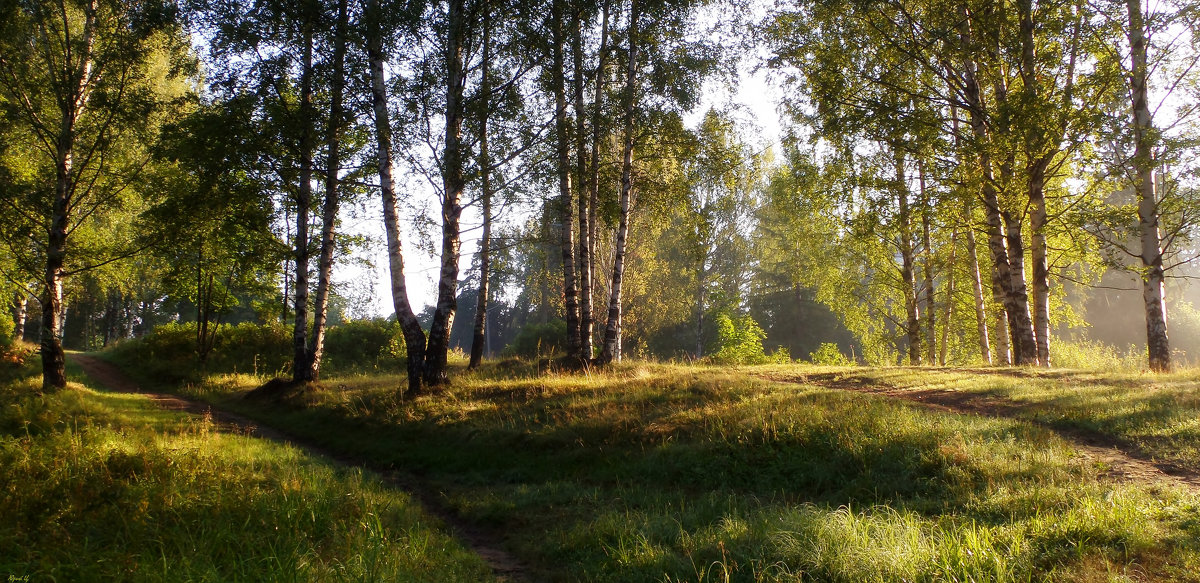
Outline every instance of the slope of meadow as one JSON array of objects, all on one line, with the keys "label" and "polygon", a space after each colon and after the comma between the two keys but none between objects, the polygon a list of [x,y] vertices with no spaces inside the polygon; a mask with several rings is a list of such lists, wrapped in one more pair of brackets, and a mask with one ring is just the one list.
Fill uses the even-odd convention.
[{"label": "slope of meadow", "polygon": [[[985,372],[896,369],[825,369],[796,365],[737,369],[629,363],[601,372],[540,372],[530,365],[505,361],[472,373],[456,369],[451,387],[409,401],[397,395],[404,378],[384,375],[335,377],[273,402],[246,401],[242,396],[265,379],[244,375],[212,375],[183,389],[185,394],[236,410],[370,466],[404,471],[443,496],[442,503],[460,518],[502,535],[508,548],[531,566],[534,581],[1081,581],[1200,580],[1200,498],[1193,489],[1167,482],[1109,480],[1101,466],[1052,429],[1022,420],[940,412],[887,395],[863,393],[805,380],[857,375],[869,382],[958,385],[974,390],[1007,376]],[[1088,383],[1123,388],[1131,401],[1146,390],[1142,376],[1059,373],[1039,389],[1068,395]],[[1180,375],[1178,390],[1194,396],[1198,383]]]}]

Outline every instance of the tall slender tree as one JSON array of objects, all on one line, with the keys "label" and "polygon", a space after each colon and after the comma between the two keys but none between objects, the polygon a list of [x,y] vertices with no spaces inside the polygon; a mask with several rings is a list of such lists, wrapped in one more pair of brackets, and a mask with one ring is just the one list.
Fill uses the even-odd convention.
[{"label": "tall slender tree", "polygon": [[1138,230],[1140,237],[1140,253],[1142,290],[1145,307],[1149,367],[1153,370],[1166,373],[1172,367],[1167,325],[1162,245],[1160,240],[1158,206],[1159,196],[1154,175],[1155,165],[1153,146],[1154,125],[1148,97],[1147,23],[1141,0],[1127,0],[1128,34],[1130,53],[1129,85],[1134,146],[1133,166],[1135,178],[1134,185],[1137,200]]},{"label": "tall slender tree", "polygon": [[471,35],[472,15],[464,0],[447,0],[444,21],[444,37],[441,44],[444,94],[444,118],[443,141],[440,163],[441,179],[441,217],[442,231],[437,299],[428,335],[423,374],[425,384],[432,386],[442,384],[448,380],[446,371],[451,325],[457,309],[457,282],[461,244],[461,230],[462,198],[466,184],[465,167],[467,154],[463,148],[463,124],[466,112],[464,95],[467,73],[466,46]]},{"label": "tall slender tree", "polygon": [[419,392],[423,377],[426,343],[426,335],[412,308],[406,281],[402,238],[393,173],[393,147],[391,115],[388,106],[386,67],[388,54],[385,49],[385,26],[388,22],[380,0],[369,0],[366,11],[366,36],[376,152],[376,160],[387,246],[390,286],[393,307],[404,337],[407,360],[408,384],[407,393]]},{"label": "tall slender tree", "polygon": [[323,201],[322,224],[318,263],[318,281],[314,303],[313,328],[306,355],[306,365],[303,377],[306,381],[318,380],[324,348],[335,251],[337,243],[335,237],[340,197],[339,186],[340,182],[342,138],[345,115],[343,101],[346,84],[345,75],[345,64],[349,32],[349,19],[348,0],[339,0],[333,32],[333,42],[332,71],[329,85],[330,107],[326,130],[326,165],[324,175],[325,191]]},{"label": "tall slender tree", "polygon": [[[146,145],[153,141],[164,112],[176,105],[189,88],[183,80],[193,70],[173,14],[154,2],[119,2],[108,0],[40,0],[0,4],[0,97],[8,130],[26,138],[19,146],[28,148],[27,162],[36,168],[33,181],[5,185],[7,205],[28,228],[20,230],[29,237],[16,245],[23,249],[32,243],[41,259],[41,349],[44,390],[66,386],[63,345],[63,280],[94,265],[110,262],[131,251],[118,249],[129,233],[110,233],[110,240],[115,243],[102,258],[73,255],[71,236],[82,225],[123,204],[138,188],[139,168],[148,163]],[[163,75],[155,65],[160,59],[173,64]]]},{"label": "tall slender tree", "polygon": [[566,60],[567,43],[566,32],[567,18],[565,0],[552,0],[551,18],[551,82],[555,105],[555,135],[554,144],[559,195],[556,212],[558,226],[563,285],[564,313],[567,328],[566,351],[569,358],[584,359],[580,351],[580,317],[576,273],[574,227],[575,220],[571,160],[570,122],[567,111]]},{"label": "tall slender tree", "polygon": [[636,100],[638,91],[640,5],[639,0],[630,0],[627,28],[625,85],[622,100],[622,146],[619,206],[619,216],[615,243],[613,267],[609,287],[608,316],[599,362],[605,363],[621,360],[621,327],[622,307],[621,298],[625,264],[625,257],[634,184],[633,179],[633,165],[635,141]]}]

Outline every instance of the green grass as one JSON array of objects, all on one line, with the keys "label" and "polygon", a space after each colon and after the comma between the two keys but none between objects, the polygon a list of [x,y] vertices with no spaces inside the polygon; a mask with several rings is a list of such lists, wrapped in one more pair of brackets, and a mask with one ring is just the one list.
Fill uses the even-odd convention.
[{"label": "green grass", "polygon": [[455,371],[451,388],[407,402],[396,395],[403,377],[369,376],[335,378],[282,404],[252,404],[239,397],[261,379],[217,375],[187,391],[371,463],[405,470],[444,494],[448,505],[463,518],[505,533],[510,549],[535,567],[540,581],[1073,581],[1200,580],[1200,500],[1195,493],[1163,485],[1112,484],[1098,479],[1099,471],[1053,432],[1027,423],[932,412],[883,397],[764,380],[757,375],[781,368],[720,369],[631,363],[600,373],[538,375],[528,367],[491,365],[478,372]]},{"label": "green grass", "polygon": [[912,368],[868,369],[846,368],[839,375],[874,385],[914,391],[935,390],[963,392],[982,397],[998,398],[1018,406],[1014,413],[1022,418],[1056,427],[1099,434],[1133,446],[1146,457],[1194,470],[1200,469],[1200,369],[1190,369],[1170,374],[1023,369],[987,369],[977,370]]},{"label": "green grass", "polygon": [[35,390],[40,384],[32,364],[22,367],[6,364],[0,380],[0,567],[0,577],[27,577],[32,581],[491,581],[486,565],[451,538],[405,494],[388,487],[371,474],[337,467],[295,448],[256,438],[219,432],[210,420],[162,410],[142,396],[94,392],[83,385],[77,372],[69,388],[39,397]]}]

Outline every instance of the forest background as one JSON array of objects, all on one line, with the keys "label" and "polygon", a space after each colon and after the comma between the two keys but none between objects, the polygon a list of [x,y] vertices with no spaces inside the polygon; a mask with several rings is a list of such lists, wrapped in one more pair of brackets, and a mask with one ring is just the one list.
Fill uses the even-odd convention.
[{"label": "forest background", "polygon": [[[1162,370],[1200,357],[1200,315],[1192,286],[1196,217],[1197,9],[1188,3],[886,1],[758,5],[688,0],[575,1],[459,0],[420,2],[8,0],[0,4],[0,170],[3,294],[13,306],[0,314],[0,336],[40,342],[45,385],[63,385],[62,348],[93,349],[169,325],[189,336],[203,361],[237,323],[258,326],[292,358],[280,367],[299,381],[319,376],[328,329],[356,319],[408,368],[411,390],[443,382],[449,353],[565,357],[602,363],[626,357],[734,361],[801,358],[872,363],[1083,365],[1115,361]],[[779,97],[775,118],[729,99],[751,73],[769,78]],[[393,315],[378,319],[372,273],[386,276]],[[407,284],[436,269],[436,290]]]}]

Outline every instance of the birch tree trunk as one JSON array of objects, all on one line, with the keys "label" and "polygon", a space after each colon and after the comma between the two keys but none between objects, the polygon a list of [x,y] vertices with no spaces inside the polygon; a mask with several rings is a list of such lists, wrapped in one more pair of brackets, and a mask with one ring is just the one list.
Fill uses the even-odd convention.
[{"label": "birch tree trunk", "polygon": [[960,40],[964,53],[963,86],[963,96],[967,108],[972,134],[979,145],[979,163],[982,177],[980,196],[984,206],[987,229],[989,254],[992,260],[991,281],[992,300],[997,310],[996,339],[998,360],[1005,365],[1012,363],[1008,322],[1009,302],[1011,283],[1009,259],[1003,227],[991,156],[987,148],[987,127],[986,110],[977,73],[977,66],[971,55],[974,48],[971,15],[964,10],[964,17],[960,26]]},{"label": "birch tree trunk", "polygon": [[296,218],[294,298],[295,316],[293,331],[293,382],[306,382],[311,370],[307,343],[309,282],[308,269],[310,256],[309,243],[309,215],[312,199],[313,145],[313,106],[312,102],[313,68],[313,36],[311,20],[305,25],[299,112],[302,126],[299,148],[299,173],[296,198],[297,212]]},{"label": "birch tree trunk", "polygon": [[[1027,363],[1049,367],[1049,294],[1048,265],[1045,230],[1048,222],[1045,201],[1046,171],[1058,150],[1058,141],[1052,134],[1056,131],[1060,137],[1065,129],[1051,120],[1039,121],[1026,129],[1027,185],[1032,233],[1031,239],[1033,303],[1034,307],[1032,335],[1035,346],[1034,360]],[[1044,100],[1035,57],[1035,29],[1032,0],[1021,0],[1017,3],[1021,43],[1021,76],[1025,105],[1041,104]],[[1072,49],[1063,107],[1073,107],[1069,95],[1073,81],[1074,61],[1074,49]]]},{"label": "birch tree trunk", "polygon": [[573,224],[575,217],[572,193],[569,130],[567,111],[564,44],[566,39],[563,29],[564,11],[562,4],[564,0],[552,0],[553,37],[552,50],[553,65],[552,80],[555,103],[555,143],[559,192],[558,213],[563,284],[564,316],[567,326],[566,351],[568,358],[582,358],[580,351],[580,326],[575,267],[575,246],[573,232]]},{"label": "birch tree trunk", "polygon": [[[974,232],[974,227],[968,222],[965,233],[966,237],[969,262],[969,266],[972,276],[972,287],[980,353],[985,364],[989,365],[993,364],[991,349],[989,339],[986,308],[982,279],[979,265]],[[971,216],[968,212],[968,221]]]},{"label": "birch tree trunk", "polygon": [[1047,246],[1045,231],[1048,220],[1045,199],[1045,165],[1039,160],[1030,170],[1029,185],[1030,214],[1032,231],[1031,240],[1031,251],[1033,267],[1033,287],[1034,327],[1033,332],[1036,344],[1036,362],[1043,367],[1050,367],[1049,346],[1050,319],[1049,312],[1049,291]]},{"label": "birch tree trunk", "polygon": [[696,270],[697,284],[696,319],[696,343],[695,358],[699,359],[704,356],[704,349],[703,340],[705,301],[706,270],[702,259]]},{"label": "birch tree trunk", "polygon": [[[587,212],[587,272],[589,301],[596,279],[597,211],[599,196],[599,184],[600,162],[599,146],[601,141],[603,102],[608,53],[610,2],[605,0],[602,14],[601,35],[594,81],[594,90],[591,114],[592,123]],[[594,356],[595,350],[592,345],[593,333],[590,329],[581,349]],[[590,322],[593,318],[593,308],[589,307],[587,317]],[[581,336],[584,331],[581,325]]]},{"label": "birch tree trunk", "polygon": [[328,307],[335,248],[335,231],[339,201],[339,183],[341,130],[344,123],[343,98],[345,83],[345,59],[348,21],[347,0],[339,0],[333,60],[333,73],[330,86],[331,101],[326,143],[327,153],[325,176],[325,186],[320,253],[318,263],[318,283],[314,300],[313,330],[309,350],[309,368],[306,380],[313,381],[318,380],[327,325]]},{"label": "birch tree trunk", "polygon": [[470,357],[468,369],[477,368],[481,363],[486,342],[487,324],[487,312],[489,300],[490,260],[490,244],[492,221],[492,196],[490,180],[491,171],[489,154],[488,131],[490,89],[491,43],[491,22],[489,6],[485,2],[483,18],[483,37],[480,94],[483,100],[479,122],[479,165],[481,169],[481,182],[482,230],[479,253],[480,263],[480,287],[478,293]]},{"label": "birch tree trunk", "polygon": [[956,272],[954,268],[956,257],[958,231],[956,227],[951,236],[945,296],[945,303],[942,321],[942,331],[939,357],[938,361],[941,366],[945,366],[947,362],[949,333],[954,312],[955,276]]},{"label": "birch tree trunk", "polygon": [[930,221],[931,203],[927,190],[925,170],[923,161],[918,161],[921,206],[922,242],[924,250],[922,260],[922,265],[924,280],[923,286],[925,311],[927,362],[932,365],[937,361],[936,322],[935,293],[933,271],[933,253],[930,234]]},{"label": "birch tree trunk", "polygon": [[368,6],[368,54],[374,118],[378,171],[387,244],[391,291],[394,310],[405,340],[408,380],[407,393],[411,395],[420,392],[423,375],[426,336],[412,309],[407,290],[404,269],[403,249],[398,217],[392,170],[392,135],[388,108],[384,66],[386,58],[382,44],[382,16],[378,0],[372,0]]},{"label": "birch tree trunk", "polygon": [[[968,254],[968,265],[972,278],[973,299],[980,353],[985,364],[989,365],[993,363],[988,331],[986,306],[983,290],[983,285],[976,247],[974,217],[971,201],[967,199],[965,203],[963,217],[965,230],[966,246]],[[961,168],[964,164],[961,152],[961,139],[957,106],[951,104],[952,129],[956,160]],[[946,329],[949,329],[949,310],[947,310]]]},{"label": "birch tree trunk", "polygon": [[920,318],[916,286],[914,249],[910,224],[911,214],[908,199],[907,179],[904,166],[905,160],[903,152],[898,148],[893,148],[896,193],[899,211],[897,219],[899,223],[899,248],[901,255],[901,285],[904,298],[906,314],[905,334],[907,341],[908,360],[910,365],[919,365],[922,361]]},{"label": "birch tree trunk", "polygon": [[586,133],[586,119],[583,41],[583,27],[580,8],[576,7],[572,12],[573,93],[576,128],[575,134],[576,164],[576,189],[578,193],[578,240],[577,247],[579,294],[579,356],[584,361],[590,361],[594,356],[592,335],[594,326],[592,310],[592,264],[589,213],[589,189],[585,188],[588,175]]},{"label": "birch tree trunk", "polygon": [[1004,210],[1001,214],[1004,221],[1006,242],[1008,247],[1010,286],[1008,297],[1008,311],[1011,343],[1015,365],[1034,365],[1038,364],[1036,341],[1029,308],[1027,287],[1024,264],[1024,244],[1022,236],[1023,223],[1020,217]]},{"label": "birch tree trunk", "polygon": [[445,131],[442,164],[443,189],[442,198],[442,232],[441,261],[437,302],[429,333],[425,356],[424,381],[429,387],[446,382],[446,368],[450,332],[457,305],[456,294],[461,237],[460,229],[461,199],[465,184],[463,155],[461,142],[464,111],[463,97],[465,78],[463,48],[468,22],[463,0],[449,0],[447,14]]},{"label": "birch tree trunk", "polygon": [[636,88],[638,81],[637,76],[639,8],[637,0],[631,0],[628,30],[628,45],[625,94],[623,98],[624,122],[624,133],[622,155],[621,187],[619,201],[620,209],[610,290],[608,316],[600,362],[604,364],[621,360],[621,319],[622,313],[621,296],[627,235],[633,185],[632,177]]},{"label": "birch tree trunk", "polygon": [[1163,257],[1158,222],[1158,197],[1154,176],[1154,163],[1152,145],[1153,121],[1148,102],[1148,86],[1146,25],[1141,0],[1127,0],[1131,53],[1131,67],[1129,79],[1135,147],[1133,163],[1136,176],[1134,187],[1137,193],[1143,294],[1145,308],[1149,367],[1156,372],[1169,372],[1171,367],[1164,285]]},{"label": "birch tree trunk", "polygon": [[22,341],[24,337],[25,327],[25,321],[27,313],[28,299],[27,293],[23,289],[16,294],[14,302],[14,326],[13,339],[16,341]]},{"label": "birch tree trunk", "polygon": [[[97,0],[90,0],[84,7],[83,37],[78,47],[64,46],[64,60],[58,72],[64,82],[57,103],[61,117],[57,138],[54,144],[56,173],[51,215],[47,235],[46,257],[42,283],[43,287],[40,341],[43,377],[42,391],[66,388],[65,357],[61,341],[63,325],[63,280],[74,188],[73,156],[78,133],[77,124],[87,108],[93,82],[94,50],[97,21]],[[62,14],[64,31],[70,29],[65,10]],[[74,52],[78,48],[77,61]]]}]

